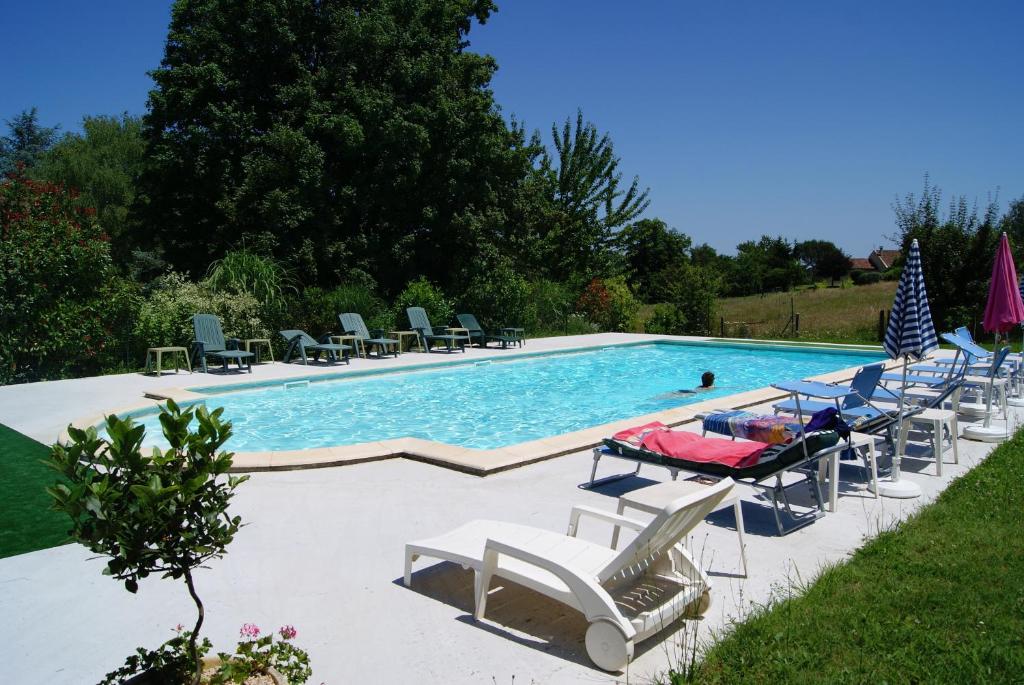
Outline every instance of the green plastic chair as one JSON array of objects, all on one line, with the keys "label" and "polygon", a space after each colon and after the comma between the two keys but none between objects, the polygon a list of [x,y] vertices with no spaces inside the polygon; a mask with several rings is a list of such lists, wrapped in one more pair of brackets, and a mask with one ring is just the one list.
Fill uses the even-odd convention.
[{"label": "green plastic chair", "polygon": [[474,340],[482,347],[487,347],[487,342],[492,341],[500,342],[502,349],[506,349],[509,343],[514,344],[519,341],[519,337],[500,334],[489,334],[484,331],[473,314],[466,313],[457,315],[460,326],[468,330],[471,344]]},{"label": "green plastic chair", "polygon": [[349,352],[352,348],[348,345],[332,343],[329,342],[329,336],[324,336],[324,342],[319,342],[303,331],[290,329],[279,331],[280,335],[287,341],[287,346],[282,363],[289,363],[293,356],[301,359],[303,364],[308,364],[308,352],[312,352],[314,361],[319,361],[320,354],[324,353],[325,359],[330,359],[333,364],[339,360],[350,363]]},{"label": "green plastic chair", "polygon": [[339,315],[339,321],[344,335],[353,335],[358,337],[368,356],[370,351],[366,351],[366,346],[370,346],[371,351],[375,346],[378,351],[378,358],[384,357],[388,353],[388,345],[392,346],[391,354],[397,357],[397,347],[400,341],[383,337],[384,329],[376,329],[369,331],[360,313],[344,313]]},{"label": "green plastic chair", "polygon": [[221,361],[224,373],[228,371],[228,361],[236,361],[240,371],[244,366],[251,374],[251,361],[253,353],[238,349],[241,342],[238,338],[225,339],[219,318],[215,315],[209,314],[195,314],[193,318],[194,338],[192,354],[193,364],[198,358],[203,372],[208,372],[206,357],[212,357]]},{"label": "green plastic chair", "polygon": [[406,309],[410,324],[410,328],[416,331],[423,342],[428,353],[431,351],[431,342],[444,342],[449,353],[453,350],[453,345],[458,345],[461,351],[465,353],[465,344],[469,341],[469,337],[464,335],[436,334],[431,325],[424,309],[420,307],[410,307]]}]

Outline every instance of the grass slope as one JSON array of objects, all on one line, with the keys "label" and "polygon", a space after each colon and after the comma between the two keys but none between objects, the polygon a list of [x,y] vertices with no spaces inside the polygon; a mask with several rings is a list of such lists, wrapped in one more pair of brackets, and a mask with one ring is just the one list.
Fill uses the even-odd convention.
[{"label": "grass slope", "polygon": [[[1024,429],[973,470],[951,484],[940,497],[894,531],[885,532],[856,552],[849,561],[829,569],[799,597],[782,601],[741,624],[709,650],[691,678],[698,683],[926,683],[1023,682],[1024,668]],[[677,674],[672,682],[688,682]]]},{"label": "grass slope", "polygon": [[41,462],[47,457],[49,451],[47,447],[5,426],[0,425],[0,498],[3,514],[0,529],[0,558],[6,557],[55,546],[68,542],[66,533],[70,525],[66,517],[50,509],[50,499],[44,488],[56,481],[56,474]]},{"label": "grass slope", "polygon": [[[768,338],[779,337],[790,315],[790,297],[796,312],[800,314],[800,339],[826,341],[877,343],[878,310],[891,308],[895,293],[896,282],[881,282],[875,284],[837,288],[805,289],[787,293],[776,293],[724,299],[719,301],[718,314],[726,320],[726,337],[757,337]],[[719,323],[715,321],[712,328],[715,335],[719,335]],[[793,338],[791,329],[784,337]]]}]

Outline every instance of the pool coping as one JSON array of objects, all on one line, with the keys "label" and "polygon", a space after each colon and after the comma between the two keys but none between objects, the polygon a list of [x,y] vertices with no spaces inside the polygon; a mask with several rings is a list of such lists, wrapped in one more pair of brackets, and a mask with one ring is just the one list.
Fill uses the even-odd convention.
[{"label": "pool coping", "polygon": [[[484,476],[599,446],[606,437],[623,429],[654,421],[677,427],[697,421],[697,415],[715,409],[745,408],[785,398],[789,395],[769,386],[657,412],[624,419],[571,432],[487,450],[475,449],[418,438],[406,437],[373,442],[295,450],[234,452],[232,472],[260,472],[332,467],[398,458],[422,462],[478,476]],[[183,388],[172,388],[144,393],[145,400],[75,420],[70,426],[81,429],[98,426],[108,414],[131,415],[150,411],[167,399],[190,404],[207,398],[218,391],[235,391],[300,382],[321,382],[476,364],[481,360],[447,360],[392,369],[345,371],[275,380],[210,386],[202,393]],[[671,344],[689,346],[739,346],[758,349],[815,349],[842,352],[879,352],[882,347],[839,344],[716,338],[656,338],[650,340],[563,348],[541,352],[527,351],[502,356],[498,362],[649,344]],[[858,367],[851,367],[808,378],[825,382],[848,381]],[[887,369],[899,366],[899,361],[884,359]],[[66,428],[61,434],[60,442],[69,440]]]}]

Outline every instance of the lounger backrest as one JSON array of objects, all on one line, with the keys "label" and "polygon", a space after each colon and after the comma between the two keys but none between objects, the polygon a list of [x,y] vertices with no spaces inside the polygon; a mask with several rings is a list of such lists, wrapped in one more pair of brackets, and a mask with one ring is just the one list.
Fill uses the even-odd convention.
[{"label": "lounger backrest", "polygon": [[955,329],[954,333],[969,342],[974,342],[973,336],[969,329],[965,326],[962,326]]},{"label": "lounger backrest", "polygon": [[1004,347],[993,353],[992,362],[987,377],[992,378],[998,377],[1000,368],[1008,355],[1010,351],[1010,347]]},{"label": "lounger backrest", "polygon": [[471,333],[476,332],[482,332],[482,329],[480,325],[473,314],[458,314],[457,319],[461,327],[468,329]]},{"label": "lounger backrest", "polygon": [[639,575],[681,541],[732,491],[735,482],[730,478],[726,478],[693,494],[676,499],[663,508],[648,526],[638,533],[637,537],[618,554],[597,576],[601,584],[619,577],[627,578]]},{"label": "lounger backrest", "polygon": [[303,331],[299,330],[283,330],[279,332],[285,340],[291,342],[295,337],[300,337],[300,343],[305,347],[314,346],[318,345],[317,341]]},{"label": "lounger backrest", "polygon": [[195,314],[193,318],[195,341],[203,344],[203,348],[205,352],[217,352],[226,350],[226,342],[219,319],[216,315],[208,314]]},{"label": "lounger backrest", "polygon": [[351,331],[355,335],[363,339],[368,339],[371,337],[364,321],[359,313],[345,313],[338,315],[343,332]]},{"label": "lounger backrest", "polygon": [[885,367],[884,362],[865,366],[859,369],[852,380],[850,387],[857,393],[845,397],[842,405],[845,410],[866,405],[867,399],[871,397],[880,379]]},{"label": "lounger backrest", "polygon": [[421,307],[408,307],[407,312],[410,323],[410,329],[423,331],[428,334],[432,334],[433,330],[431,326],[425,310]]},{"label": "lounger backrest", "polygon": [[955,333],[942,333],[941,338],[947,342],[957,347],[959,351],[964,353],[969,361],[988,357],[991,353],[986,349],[977,344],[968,338]]}]

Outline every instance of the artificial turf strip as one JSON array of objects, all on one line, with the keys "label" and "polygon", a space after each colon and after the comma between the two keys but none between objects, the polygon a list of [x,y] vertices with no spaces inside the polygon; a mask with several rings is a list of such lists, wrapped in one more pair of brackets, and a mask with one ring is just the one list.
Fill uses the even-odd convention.
[{"label": "artificial turf strip", "polygon": [[57,474],[40,461],[47,458],[49,451],[47,447],[5,426],[0,425],[0,540],[0,558],[6,557],[55,546],[68,542],[67,531],[70,523],[65,516],[51,509],[51,499],[44,489],[57,480]]},{"label": "artificial turf strip", "polygon": [[[829,569],[803,593],[774,605],[739,625],[709,650],[690,678],[697,683],[964,683],[1023,682],[1024,668],[1024,429],[974,469],[952,483],[940,497],[894,531],[882,533],[845,562]],[[676,672],[669,679],[676,684],[689,680]]]}]

